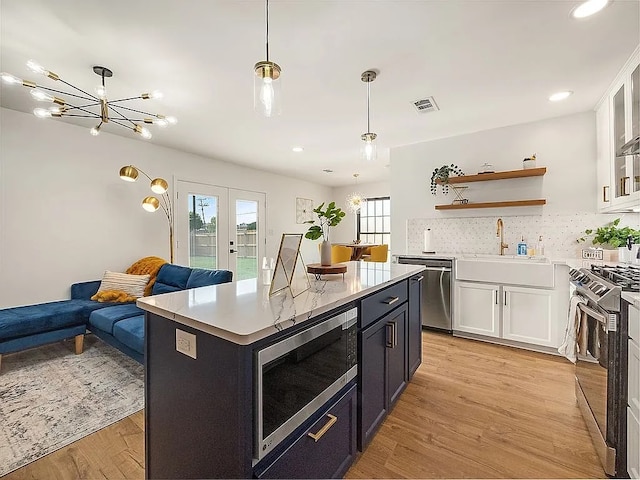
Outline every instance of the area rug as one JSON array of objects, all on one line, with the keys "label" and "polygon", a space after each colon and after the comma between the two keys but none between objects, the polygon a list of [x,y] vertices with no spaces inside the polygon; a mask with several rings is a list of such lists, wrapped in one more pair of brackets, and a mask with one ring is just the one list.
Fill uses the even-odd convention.
[{"label": "area rug", "polygon": [[73,339],[13,354],[3,355],[0,373],[0,477],[140,410],[144,407],[144,371],[143,366],[92,335],[86,335],[85,340],[85,351],[78,356],[73,353]]}]

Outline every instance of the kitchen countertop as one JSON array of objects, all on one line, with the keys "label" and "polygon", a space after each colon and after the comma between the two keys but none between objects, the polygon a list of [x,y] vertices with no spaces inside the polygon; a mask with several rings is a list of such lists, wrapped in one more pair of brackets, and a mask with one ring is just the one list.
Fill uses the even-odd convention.
[{"label": "kitchen countertop", "polygon": [[622,292],[621,297],[627,301],[632,304],[637,308],[640,308],[640,293],[636,292]]},{"label": "kitchen countertop", "polygon": [[312,275],[308,276],[312,288],[294,297],[287,289],[269,297],[269,286],[263,285],[254,279],[197,288],[137,299],[137,304],[140,308],[199,330],[241,345],[247,345],[321,314],[329,311],[409,277],[423,270],[423,266],[370,262],[345,262],[348,268],[343,280],[343,275],[324,275],[321,280],[314,280]]}]

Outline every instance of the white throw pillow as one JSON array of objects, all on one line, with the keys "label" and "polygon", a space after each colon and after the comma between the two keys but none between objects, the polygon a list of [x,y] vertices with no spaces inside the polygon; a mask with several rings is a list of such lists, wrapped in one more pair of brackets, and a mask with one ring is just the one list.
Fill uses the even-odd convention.
[{"label": "white throw pillow", "polygon": [[113,290],[122,291],[136,298],[143,296],[145,288],[150,278],[150,274],[142,275],[135,275],[116,272],[112,272],[107,270],[104,274],[98,292]]}]

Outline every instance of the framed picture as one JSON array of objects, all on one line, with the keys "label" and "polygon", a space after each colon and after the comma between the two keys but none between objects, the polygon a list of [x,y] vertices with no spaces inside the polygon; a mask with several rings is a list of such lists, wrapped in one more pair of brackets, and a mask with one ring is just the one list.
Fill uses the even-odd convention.
[{"label": "framed picture", "polygon": [[296,224],[302,224],[308,221],[314,220],[313,205],[313,200],[304,198],[299,198],[299,196],[296,200]]}]

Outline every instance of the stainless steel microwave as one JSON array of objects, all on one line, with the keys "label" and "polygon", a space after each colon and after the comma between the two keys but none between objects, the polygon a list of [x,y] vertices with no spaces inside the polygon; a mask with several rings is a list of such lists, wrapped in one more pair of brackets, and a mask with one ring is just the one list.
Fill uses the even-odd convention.
[{"label": "stainless steel microwave", "polygon": [[329,318],[294,335],[257,351],[256,379],[256,406],[254,432],[254,458],[259,461],[272,450],[351,380],[357,376],[357,307]]}]

